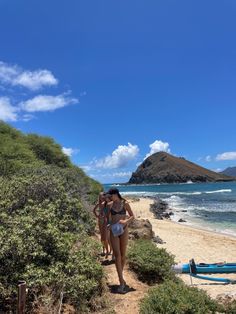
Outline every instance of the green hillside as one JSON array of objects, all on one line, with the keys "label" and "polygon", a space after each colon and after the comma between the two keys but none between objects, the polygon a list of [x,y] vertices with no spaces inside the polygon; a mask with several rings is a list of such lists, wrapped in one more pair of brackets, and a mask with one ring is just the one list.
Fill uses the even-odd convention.
[{"label": "green hillside", "polygon": [[9,175],[16,173],[21,169],[29,166],[36,167],[46,165],[55,165],[62,168],[66,168],[73,167],[69,159],[62,151],[61,146],[54,142],[53,138],[47,137],[43,137],[33,134],[25,135],[15,129],[4,123],[0,121],[0,175],[4,176]]},{"label": "green hillside", "polygon": [[102,292],[103,287],[102,282],[103,276],[102,267],[97,261],[97,244],[90,236],[94,231],[95,223],[90,213],[90,209],[102,187],[99,183],[90,178],[79,168],[72,165],[69,159],[62,151],[60,145],[56,144],[53,139],[32,134],[25,135],[4,123],[0,121],[0,266],[0,309],[4,312],[16,311],[16,289],[18,280],[26,280],[29,289],[27,297],[27,311],[31,313],[38,312],[52,313],[58,308],[61,295],[63,295],[63,303],[71,304],[77,309],[78,313],[92,306],[95,300]]}]

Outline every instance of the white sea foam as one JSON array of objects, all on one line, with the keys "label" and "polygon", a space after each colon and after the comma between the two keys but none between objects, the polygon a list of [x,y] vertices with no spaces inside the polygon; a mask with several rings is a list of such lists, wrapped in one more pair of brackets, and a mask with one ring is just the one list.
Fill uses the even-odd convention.
[{"label": "white sea foam", "polygon": [[220,193],[230,193],[233,191],[230,189],[220,189],[222,190],[208,191],[204,192],[207,194]]},{"label": "white sea foam", "polygon": [[120,193],[123,195],[127,195],[142,196],[147,196],[145,197],[151,196],[149,197],[157,196],[158,194],[157,192],[153,192],[141,191],[124,191],[126,192],[121,191]]},{"label": "white sea foam", "polygon": [[230,193],[233,191],[230,189],[220,189],[222,190],[205,191],[183,192],[176,192],[178,191],[170,192],[162,192],[157,191],[153,192],[149,191],[133,191],[127,192],[129,191],[121,192],[121,193],[125,195],[149,196],[156,196],[160,195],[160,196],[164,195],[168,196],[181,195],[200,195],[205,194],[224,193]]}]

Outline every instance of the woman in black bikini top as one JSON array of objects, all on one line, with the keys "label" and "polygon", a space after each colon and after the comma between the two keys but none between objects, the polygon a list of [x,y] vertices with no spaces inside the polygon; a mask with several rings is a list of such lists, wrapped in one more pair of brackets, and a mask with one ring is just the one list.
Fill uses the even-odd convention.
[{"label": "woman in black bikini top", "polygon": [[112,233],[112,226],[111,231],[110,238],[113,250],[113,254],[115,255],[115,259],[116,269],[118,274],[120,285],[117,292],[124,293],[126,285],[123,275],[123,270],[125,263],[126,258],[125,255],[128,242],[128,225],[130,221],[134,219],[134,215],[127,201],[122,198],[119,192],[119,190],[114,188],[109,190],[107,194],[111,195],[112,203],[109,213],[111,217],[111,225],[120,224],[123,226],[123,232],[121,235],[117,236]]},{"label": "woman in black bikini top", "polygon": [[115,211],[112,207],[110,211],[111,215],[114,215],[112,216],[117,215],[126,215],[126,211],[124,207],[119,211],[120,212]]}]

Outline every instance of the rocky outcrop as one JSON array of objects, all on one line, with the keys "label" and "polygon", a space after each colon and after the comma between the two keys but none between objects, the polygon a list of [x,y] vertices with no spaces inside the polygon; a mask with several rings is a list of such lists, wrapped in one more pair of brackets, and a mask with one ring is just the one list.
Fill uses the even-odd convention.
[{"label": "rocky outcrop", "polygon": [[151,239],[154,237],[154,233],[152,230],[152,226],[149,220],[147,219],[134,219],[129,225],[129,238],[132,239]]},{"label": "rocky outcrop", "polygon": [[128,183],[131,184],[142,184],[165,183],[181,183],[190,181],[195,182],[208,182],[227,181],[231,181],[235,180],[235,178],[209,170],[191,162],[182,157],[176,157],[169,154],[165,152],[158,152],[148,157],[137,169],[132,175]]},{"label": "rocky outcrop", "polygon": [[168,203],[160,199],[155,199],[153,203],[150,205],[150,209],[152,213],[153,212],[155,216],[155,218],[162,220],[165,219],[170,219],[170,216],[174,214],[173,213],[171,209],[169,208]]}]

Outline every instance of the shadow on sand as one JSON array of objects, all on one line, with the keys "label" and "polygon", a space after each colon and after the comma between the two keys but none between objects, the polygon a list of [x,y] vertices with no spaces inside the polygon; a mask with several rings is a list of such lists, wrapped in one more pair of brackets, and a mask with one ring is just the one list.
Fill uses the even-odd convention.
[{"label": "shadow on sand", "polygon": [[137,290],[127,285],[125,287],[124,291],[122,293],[118,292],[119,285],[108,285],[108,287],[110,291],[110,293],[117,294],[125,294],[127,293],[136,291]]}]

